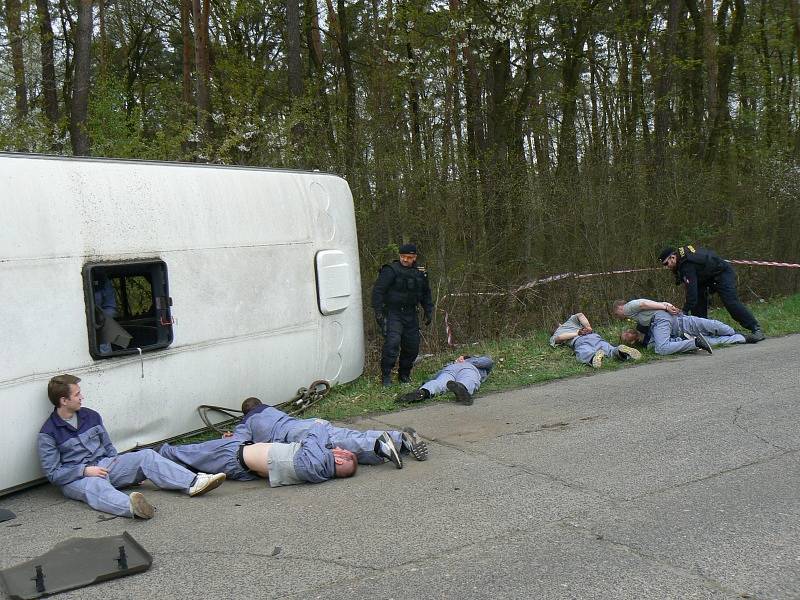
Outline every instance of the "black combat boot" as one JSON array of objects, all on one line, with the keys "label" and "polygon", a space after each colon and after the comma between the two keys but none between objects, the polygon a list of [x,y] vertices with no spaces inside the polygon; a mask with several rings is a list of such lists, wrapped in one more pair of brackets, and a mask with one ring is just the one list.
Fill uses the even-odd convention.
[{"label": "black combat boot", "polygon": [[400,395],[396,398],[396,402],[401,403],[410,403],[419,402],[429,398],[430,394],[427,389],[421,388],[412,392]]},{"label": "black combat boot", "polygon": [[455,394],[457,403],[465,405],[473,405],[473,398],[464,385],[459,382],[453,381],[448,381],[447,385],[447,389]]}]

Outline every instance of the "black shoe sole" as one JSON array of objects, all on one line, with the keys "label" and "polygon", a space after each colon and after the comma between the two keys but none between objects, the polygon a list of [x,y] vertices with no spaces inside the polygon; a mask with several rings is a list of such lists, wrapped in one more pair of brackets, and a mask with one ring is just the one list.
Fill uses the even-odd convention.
[{"label": "black shoe sole", "polygon": [[454,381],[449,381],[447,384],[447,389],[454,393],[456,397],[456,402],[463,405],[471,405],[475,402],[462,383],[461,385]]}]

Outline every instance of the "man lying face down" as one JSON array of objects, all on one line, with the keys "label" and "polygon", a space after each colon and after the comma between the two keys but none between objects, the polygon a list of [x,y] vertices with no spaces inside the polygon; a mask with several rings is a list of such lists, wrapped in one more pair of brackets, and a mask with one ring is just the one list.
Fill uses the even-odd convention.
[{"label": "man lying face down", "polygon": [[225,473],[229,479],[240,480],[268,479],[270,486],[275,487],[305,482],[320,483],[333,478],[344,478],[353,476],[358,468],[355,453],[332,445],[324,423],[314,423],[300,441],[288,443],[266,442],[254,442],[237,438],[225,438],[194,444],[175,446],[164,444],[160,450],[161,456],[182,464],[193,470],[206,471],[214,465],[215,472]]},{"label": "man lying face down", "polygon": [[390,430],[384,431],[372,430],[362,431],[336,426],[323,419],[299,419],[271,406],[263,404],[259,398],[251,397],[242,402],[243,421],[234,429],[232,436],[243,441],[288,443],[301,441],[315,424],[321,424],[327,432],[330,446],[350,450],[355,455],[359,464],[378,465],[389,459],[398,469],[403,468],[403,456],[409,454],[421,461],[428,459],[428,447],[412,427],[405,427],[401,430]]}]

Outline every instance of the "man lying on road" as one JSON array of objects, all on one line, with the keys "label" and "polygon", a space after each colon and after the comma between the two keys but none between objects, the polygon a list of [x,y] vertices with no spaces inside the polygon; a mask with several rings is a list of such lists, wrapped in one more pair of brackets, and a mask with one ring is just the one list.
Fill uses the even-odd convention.
[{"label": "man lying on road", "polygon": [[241,409],[244,414],[244,419],[232,432],[233,437],[244,441],[289,443],[300,441],[315,424],[321,424],[326,431],[332,445],[352,452],[357,458],[358,463],[370,465],[380,464],[387,460],[393,462],[398,469],[403,467],[402,455],[410,452],[418,461],[426,460],[428,456],[428,447],[412,427],[406,427],[401,431],[361,431],[334,426],[330,422],[320,419],[297,419],[271,406],[263,404],[258,398],[250,397],[243,402]]},{"label": "man lying on road", "polygon": [[353,477],[357,469],[357,461],[353,452],[333,446],[324,423],[315,423],[302,437],[300,441],[289,443],[258,443],[231,437],[194,444],[174,446],[165,443],[159,451],[161,456],[185,465],[191,469],[201,471],[215,470],[225,473],[229,479],[240,480],[268,479],[271,487],[297,484],[302,482],[319,483],[335,478]]}]

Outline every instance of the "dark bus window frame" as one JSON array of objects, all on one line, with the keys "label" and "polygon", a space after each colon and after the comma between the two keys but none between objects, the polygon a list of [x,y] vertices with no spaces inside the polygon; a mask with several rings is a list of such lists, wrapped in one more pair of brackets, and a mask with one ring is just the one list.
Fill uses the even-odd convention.
[{"label": "dark bus window frame", "polygon": [[[171,310],[172,301],[169,294],[167,263],[159,259],[122,262],[99,262],[87,263],[83,268],[83,285],[85,298],[89,351],[93,359],[98,360],[168,348],[174,340]],[[109,292],[107,280],[113,289],[115,308],[104,310],[95,293]],[[102,340],[108,338],[108,330],[118,334],[113,341],[129,342],[125,347]]]}]

